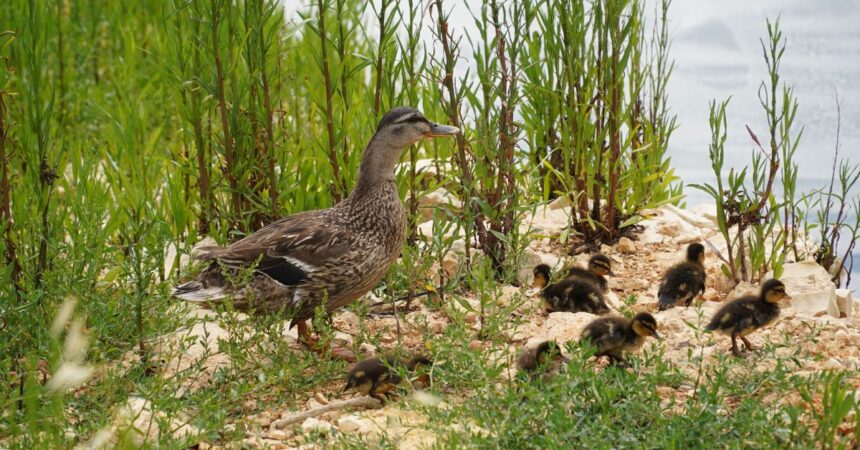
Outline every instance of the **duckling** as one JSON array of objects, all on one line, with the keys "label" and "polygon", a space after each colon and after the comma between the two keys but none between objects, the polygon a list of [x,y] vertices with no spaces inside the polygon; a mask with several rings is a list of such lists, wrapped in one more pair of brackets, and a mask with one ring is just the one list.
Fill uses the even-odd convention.
[{"label": "duckling", "polygon": [[729,302],[718,310],[705,330],[716,331],[731,336],[732,342],[732,352],[736,357],[744,354],[739,352],[736,340],[738,337],[744,342],[745,352],[755,350],[751,343],[747,340],[746,335],[773,322],[780,315],[779,301],[783,299],[791,299],[782,282],[771,278],[763,283],[758,296],[745,296]]},{"label": "duckling", "polygon": [[575,277],[568,277],[556,283],[549,285],[551,268],[545,264],[540,264],[534,268],[534,279],[532,287],[542,288],[541,295],[545,302],[547,312],[561,311],[576,312],[588,312],[594,314],[603,314],[611,311],[607,305],[602,291],[597,285],[589,281]]},{"label": "duckling", "polygon": [[659,310],[663,311],[671,308],[678,304],[682,303],[686,306],[690,306],[694,298],[705,291],[706,276],[704,266],[704,246],[696,243],[688,245],[685,261],[675,265],[666,272],[658,292],[659,304]]},{"label": "duckling", "polygon": [[608,356],[613,363],[623,363],[623,353],[637,350],[644,342],[647,337],[653,337],[661,341],[662,338],[657,331],[657,323],[654,317],[646,312],[642,312],[630,319],[623,317],[607,317],[596,319],[586,326],[580,338],[580,344],[588,342],[597,348],[596,356]]},{"label": "duckling", "polygon": [[564,359],[558,345],[555,341],[544,341],[535,346],[523,350],[518,359],[517,366],[520,371],[529,375],[530,378],[534,378],[539,374],[539,369],[544,369],[543,373],[551,373],[556,371]]},{"label": "duckling", "polygon": [[583,268],[578,266],[571,266],[566,269],[566,278],[574,277],[589,281],[597,285],[605,295],[608,290],[608,284],[605,275],[616,276],[611,267],[611,260],[603,254],[597,253],[589,259],[587,268]]},{"label": "duckling", "polygon": [[[342,392],[346,392],[352,389],[376,399],[383,403],[385,402],[384,396],[393,391],[402,380],[398,372],[399,367],[404,367],[410,373],[414,373],[419,366],[432,364],[429,358],[420,355],[412,358],[404,363],[393,356],[370,358],[357,363],[347,374],[347,382]],[[429,386],[429,375],[422,373],[418,378],[424,388]]]},{"label": "duckling", "polygon": [[[423,139],[457,135],[458,128],[432,123],[415,108],[399,107],[391,110],[382,117],[374,134],[364,151],[355,185],[349,196],[331,208],[297,213],[276,221],[225,247],[213,246],[201,248],[196,258],[208,261],[209,265],[195,279],[175,287],[171,295],[187,301],[215,304],[230,300],[237,309],[262,314],[287,313],[291,318],[290,328],[297,325],[300,340],[317,352],[328,350],[311,335],[307,322],[320,304],[329,312],[358,300],[382,280],[393,262],[398,258],[406,238],[407,215],[399,196],[395,176],[395,167],[404,150]],[[346,348],[330,347],[332,357],[355,361],[355,355]],[[235,283],[245,277],[237,276],[249,270],[254,274],[247,282]]]}]

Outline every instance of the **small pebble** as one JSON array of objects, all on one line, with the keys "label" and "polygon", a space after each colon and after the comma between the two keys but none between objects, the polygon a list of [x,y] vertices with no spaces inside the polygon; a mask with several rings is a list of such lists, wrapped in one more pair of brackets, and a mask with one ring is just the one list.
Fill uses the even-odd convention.
[{"label": "small pebble", "polygon": [[287,434],[285,431],[277,429],[271,429],[267,434],[268,438],[271,439],[282,441],[287,439]]}]

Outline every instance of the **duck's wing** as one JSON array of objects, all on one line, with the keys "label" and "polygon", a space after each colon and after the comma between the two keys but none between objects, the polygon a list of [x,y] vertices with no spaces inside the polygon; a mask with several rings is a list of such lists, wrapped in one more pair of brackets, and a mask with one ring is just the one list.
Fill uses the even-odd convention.
[{"label": "duck's wing", "polygon": [[257,271],[265,274],[282,285],[296,285],[307,279],[311,274],[352,250],[351,245],[351,231],[345,227],[337,225],[331,210],[318,210],[300,213],[281,219],[226,247],[209,247],[201,249],[200,259],[217,261],[222,266],[239,270],[253,267]]}]

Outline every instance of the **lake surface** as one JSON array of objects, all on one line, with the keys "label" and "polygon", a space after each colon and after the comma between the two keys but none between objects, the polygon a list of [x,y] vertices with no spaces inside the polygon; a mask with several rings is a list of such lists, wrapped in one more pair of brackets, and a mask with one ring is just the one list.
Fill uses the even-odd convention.
[{"label": "lake surface", "polygon": [[[731,97],[728,113],[727,165],[739,166],[750,163],[753,144],[745,128],[748,124],[764,143],[766,133],[766,120],[757,96],[758,86],[767,72],[759,39],[767,38],[766,19],[779,17],[787,47],[781,68],[782,80],[793,86],[799,102],[796,124],[805,127],[796,156],[799,169],[798,190],[806,190],[823,187],[829,183],[836,139],[837,114],[835,96],[837,89],[841,100],[840,157],[860,164],[860,19],[860,0],[803,1],[799,0],[774,0],[705,2],[697,0],[674,0],[670,12],[673,45],[672,52],[677,67],[669,83],[670,104],[681,125],[672,137],[669,152],[678,175],[687,183],[713,182],[714,178],[707,155],[710,137],[708,125],[708,101]],[[686,188],[688,206],[710,201],[710,197],[695,189]],[[860,287],[860,249],[855,254],[855,268],[851,288]],[[853,195],[860,195],[860,189],[855,189]]]}]

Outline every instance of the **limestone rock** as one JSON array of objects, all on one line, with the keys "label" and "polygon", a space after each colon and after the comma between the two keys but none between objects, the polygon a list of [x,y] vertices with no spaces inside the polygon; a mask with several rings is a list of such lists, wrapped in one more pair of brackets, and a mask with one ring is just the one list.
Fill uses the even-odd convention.
[{"label": "limestone rock", "polygon": [[760,290],[759,286],[750,283],[745,281],[740,281],[728,294],[726,297],[726,301],[731,301],[744,296],[751,295],[758,295]]},{"label": "limestone rock", "polygon": [[327,433],[333,431],[334,427],[331,423],[313,418],[308,418],[302,423],[301,428],[304,433]]},{"label": "limestone rock", "polygon": [[[587,324],[599,317],[589,313],[580,312],[576,313],[568,312],[554,312],[549,314],[548,318],[544,324],[541,331],[541,339],[551,340],[555,340],[560,344],[573,340],[578,340],[581,332]],[[530,342],[531,345],[537,342]]]},{"label": "limestone rock", "polygon": [[838,289],[835,291],[837,304],[840,312],[840,316],[848,317],[849,318],[853,316],[853,310],[854,302],[851,291],[848,289]]},{"label": "limestone rock", "polygon": [[[797,311],[813,315],[822,312],[838,318],[841,312],[837,303],[836,288],[826,270],[814,261],[803,261],[803,262],[784,264],[783,273],[780,279],[785,285],[788,293],[791,297],[791,306]],[[773,278],[773,273],[769,271],[765,278]]]},{"label": "limestone rock", "polygon": [[[186,414],[174,414],[170,417],[159,411],[153,411],[151,403],[146,399],[139,397],[131,397],[118,411],[115,415],[115,426],[121,430],[128,430],[130,435],[135,442],[140,445],[157,441],[160,432],[169,433],[176,439],[187,439],[200,434],[200,430],[190,424]],[[168,424],[165,430],[160,430],[160,424]]]},{"label": "limestone rock", "polygon": [[679,208],[671,204],[667,204],[660,208],[670,212],[696,228],[711,228],[715,225],[713,221],[707,218],[693,212]]},{"label": "limestone rock", "polygon": [[564,195],[555,199],[549,203],[549,207],[551,210],[555,210],[567,208],[571,207],[572,203],[569,195]]},{"label": "limestone rock", "polygon": [[440,207],[449,206],[455,209],[459,209],[462,208],[462,202],[444,188],[441,187],[425,195],[418,198],[418,210],[419,214],[425,221],[433,219],[436,210]]},{"label": "limestone rock", "polygon": [[636,251],[636,247],[633,241],[626,237],[621,237],[617,243],[616,248],[620,253],[625,254],[634,254]]},{"label": "limestone rock", "polygon": [[369,424],[360,418],[354,415],[348,415],[341,417],[338,421],[338,429],[343,432],[349,433],[356,432],[365,432],[370,428]]},{"label": "limestone rock", "polygon": [[530,231],[534,233],[551,236],[560,234],[564,229],[568,227],[570,218],[570,209],[553,209],[546,207],[537,210],[531,221],[525,219],[521,224],[521,231],[525,233]]}]

